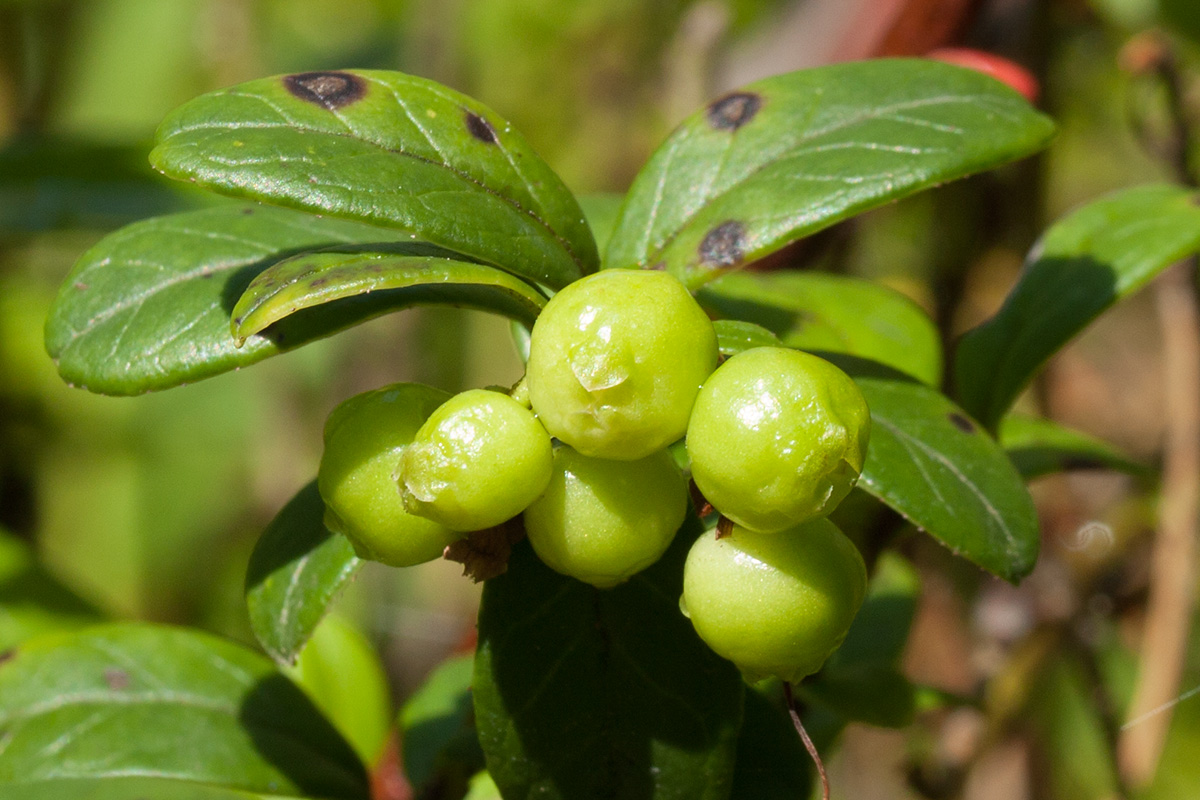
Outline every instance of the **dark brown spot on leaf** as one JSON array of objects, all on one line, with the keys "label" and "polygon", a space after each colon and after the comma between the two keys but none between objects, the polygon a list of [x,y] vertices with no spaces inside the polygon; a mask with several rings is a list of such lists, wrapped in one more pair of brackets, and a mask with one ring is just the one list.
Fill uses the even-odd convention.
[{"label": "dark brown spot on leaf", "polygon": [[308,72],[285,76],[283,82],[288,91],[299,99],[319,105],[331,111],[344,107],[362,98],[366,93],[366,83],[361,77],[345,72]]},{"label": "dark brown spot on leaf", "polygon": [[1,665],[15,658],[17,654],[17,648],[12,648],[1,653],[0,654],[0,665]]},{"label": "dark brown spot on leaf", "polygon": [[667,266],[665,261],[660,261],[649,267],[650,270],[659,271],[667,271]]},{"label": "dark brown spot on leaf", "polygon": [[757,114],[762,104],[762,99],[760,95],[749,92],[735,92],[713,101],[707,108],[706,117],[710,125],[717,130],[735,131],[747,123]]},{"label": "dark brown spot on leaf", "polygon": [[74,282],[74,288],[79,291],[84,291],[88,289],[89,285],[85,283],[81,282]]},{"label": "dark brown spot on leaf", "polygon": [[130,680],[128,673],[123,670],[115,668],[111,668],[104,671],[104,679],[106,684],[110,690],[117,691],[126,689],[129,685]]},{"label": "dark brown spot on leaf", "polygon": [[468,110],[465,114],[465,122],[468,132],[475,138],[481,141],[492,145],[498,141],[497,135],[494,129],[488,121],[482,117]]},{"label": "dark brown spot on leaf", "polygon": [[731,220],[721,224],[711,230],[704,238],[699,246],[700,261],[706,265],[716,267],[737,265],[743,261],[745,245],[745,227],[739,222]]},{"label": "dark brown spot on leaf", "polygon": [[1104,469],[1107,465],[1101,461],[1096,459],[1082,456],[1070,456],[1062,459],[1061,464],[1063,470],[1085,470]]},{"label": "dark brown spot on leaf", "polygon": [[240,212],[244,215],[253,215],[254,213],[254,209],[252,208],[245,208]]},{"label": "dark brown spot on leaf", "polygon": [[956,412],[952,412],[948,416],[949,421],[959,429],[965,433],[975,433],[975,427],[971,420],[961,414]]},{"label": "dark brown spot on leaf", "polygon": [[310,283],[310,287],[319,287],[324,285],[329,282],[329,278],[325,277],[313,279]]}]

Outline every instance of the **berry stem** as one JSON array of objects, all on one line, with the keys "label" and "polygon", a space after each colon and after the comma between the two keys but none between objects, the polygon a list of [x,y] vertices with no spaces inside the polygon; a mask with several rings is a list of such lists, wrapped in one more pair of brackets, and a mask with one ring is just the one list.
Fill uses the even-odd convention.
[{"label": "berry stem", "polygon": [[790,682],[784,681],[783,685],[784,693],[790,716],[798,733],[815,764],[820,778],[822,789],[822,800],[830,800],[830,788],[827,774],[822,760],[816,747],[809,736],[800,718]]}]

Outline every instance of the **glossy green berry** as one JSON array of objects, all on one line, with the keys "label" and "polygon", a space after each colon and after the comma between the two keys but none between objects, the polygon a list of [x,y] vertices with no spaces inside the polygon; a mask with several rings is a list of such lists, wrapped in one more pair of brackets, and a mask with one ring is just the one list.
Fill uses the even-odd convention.
[{"label": "glossy green berry", "polygon": [[524,520],[529,539],[537,555],[552,569],[603,589],[614,586],[656,562],[669,545],[686,512],[687,492],[685,479],[668,452],[664,450],[639,460],[621,462],[588,457],[564,445],[555,450],[553,475],[544,494],[525,511]]},{"label": "glossy green berry", "polygon": [[752,682],[771,675],[793,683],[817,671],[843,640],[864,598],[868,577],[858,549],[827,519],[817,519],[776,534],[759,534],[735,525],[731,535],[718,539],[712,531],[701,536],[692,547],[686,560],[681,606],[702,639],[718,654],[735,663]]},{"label": "glossy green berry", "polygon": [[617,460],[637,460],[657,451],[683,436],[697,391],[717,364],[717,339],[711,322],[680,281],[665,272],[615,269],[593,274],[567,286],[549,301],[532,329],[527,377],[531,405],[551,434],[586,455]]},{"label": "glossy green berry", "polygon": [[401,490],[406,510],[459,531],[476,531],[495,526],[521,513],[545,488],[550,479],[553,460],[551,438],[532,412],[504,393],[479,389],[463,392],[446,401],[424,423],[402,455],[399,472]]},{"label": "glossy green berry", "polygon": [[410,566],[440,557],[446,546],[462,536],[441,525],[406,512],[396,480],[396,471],[401,453],[430,414],[450,396],[446,392],[421,384],[396,384],[350,398],[335,408],[326,422],[324,438],[325,446],[318,473],[318,489],[326,505],[326,526],[350,539],[361,557],[395,566]]},{"label": "glossy green berry", "polygon": [[821,358],[789,348],[761,347],[736,354],[719,367],[705,383],[696,400],[687,433],[687,449],[696,486],[716,509],[739,525],[760,532],[776,532],[830,513],[855,485],[866,457],[870,420],[867,404],[853,380],[837,367]]}]

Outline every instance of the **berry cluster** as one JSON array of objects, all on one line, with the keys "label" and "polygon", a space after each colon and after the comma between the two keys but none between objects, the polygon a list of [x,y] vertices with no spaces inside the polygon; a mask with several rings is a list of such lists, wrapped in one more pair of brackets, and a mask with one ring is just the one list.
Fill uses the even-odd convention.
[{"label": "berry cluster", "polygon": [[608,270],[577,281],[553,296],[533,327],[527,372],[518,392],[472,390],[453,396],[419,384],[400,384],[353,397],[334,410],[327,424],[319,482],[330,528],[345,533],[364,557],[402,567],[435,558],[454,540],[523,514],[524,528],[537,555],[554,570],[602,588],[615,586],[659,559],[687,514],[687,481],[667,446],[685,437],[692,478],[700,492],[732,526],[698,539],[686,559],[682,607],[705,642],[754,677],[775,675],[791,681],[815,671],[842,640],[865,592],[866,572],[856,547],[825,517],[852,489],[865,459],[870,415],[851,378],[821,358],[786,348],[758,348],[734,355],[718,367],[717,336],[709,319],[680,281],[661,271]]}]

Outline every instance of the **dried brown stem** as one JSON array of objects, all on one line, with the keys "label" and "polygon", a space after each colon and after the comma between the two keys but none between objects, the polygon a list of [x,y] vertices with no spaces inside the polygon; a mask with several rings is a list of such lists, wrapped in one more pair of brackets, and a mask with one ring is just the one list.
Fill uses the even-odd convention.
[{"label": "dried brown stem", "polygon": [[816,747],[812,741],[802,723],[796,705],[790,682],[784,681],[783,685],[786,702],[790,716],[799,735],[816,766],[822,787],[822,800],[830,800],[830,787],[828,777],[822,760]]}]

